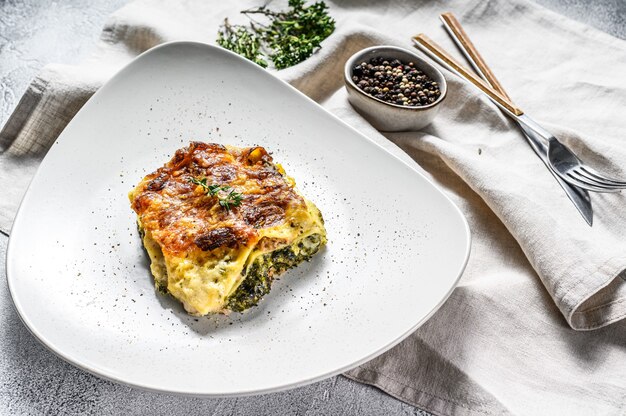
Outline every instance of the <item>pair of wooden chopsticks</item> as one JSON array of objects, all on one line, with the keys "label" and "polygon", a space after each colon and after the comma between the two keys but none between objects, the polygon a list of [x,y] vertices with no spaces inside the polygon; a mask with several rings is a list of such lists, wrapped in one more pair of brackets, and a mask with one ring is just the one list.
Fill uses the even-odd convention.
[{"label": "pair of wooden chopsticks", "polygon": [[514,104],[485,62],[454,15],[451,13],[444,13],[440,17],[446,28],[462,50],[469,55],[471,61],[475,66],[476,71],[482,74],[489,83],[484,81],[478,77],[470,70],[461,64],[448,54],[445,50],[424,34],[420,34],[413,37],[415,44],[426,52],[439,60],[443,64],[451,69],[472,83],[490,97],[505,110],[517,117],[525,113]]}]

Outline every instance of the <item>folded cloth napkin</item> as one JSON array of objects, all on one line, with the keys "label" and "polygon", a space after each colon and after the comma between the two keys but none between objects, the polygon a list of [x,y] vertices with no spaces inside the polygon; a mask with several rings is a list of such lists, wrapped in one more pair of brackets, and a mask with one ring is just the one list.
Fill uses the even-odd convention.
[{"label": "folded cloth napkin", "polygon": [[[515,126],[473,88],[447,72],[450,92],[436,121],[422,132],[380,134],[349,106],[342,85],[342,66],[350,55],[363,47],[385,43],[411,48],[410,36],[424,31],[452,52],[454,48],[437,21],[439,12],[454,11],[515,101],[545,124],[586,161],[618,177],[626,177],[626,150],[622,142],[626,96],[626,43],[521,0],[411,2],[407,1],[328,2],[338,28],[311,59],[277,74],[395,154],[417,167],[444,189],[467,216],[474,236],[471,258],[459,286],[438,313],[404,342],[368,363],[347,373],[348,377],[374,385],[403,400],[437,414],[614,414],[624,410],[626,391],[626,321],[617,322],[626,316],[626,215],[625,194],[592,194],[595,216],[593,229],[587,226]],[[0,157],[0,184],[4,198],[0,203],[0,227],[7,231],[20,198],[39,160],[83,103],[110,76],[133,57],[159,43],[174,40],[214,41],[220,20],[250,6],[250,1],[227,2],[136,0],[114,14],[106,26],[96,53],[80,67],[49,66],[34,80],[0,135],[0,146],[6,149]]]}]

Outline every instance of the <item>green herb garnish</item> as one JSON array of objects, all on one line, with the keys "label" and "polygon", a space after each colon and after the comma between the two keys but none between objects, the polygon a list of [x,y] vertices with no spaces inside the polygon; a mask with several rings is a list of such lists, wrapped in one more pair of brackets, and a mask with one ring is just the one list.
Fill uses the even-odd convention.
[{"label": "green herb garnish", "polygon": [[242,194],[237,192],[233,189],[227,186],[224,186],[220,189],[228,193],[225,198],[219,198],[219,204],[228,211],[230,211],[232,206],[237,206],[241,205],[242,198]]},{"label": "green herb garnish", "polygon": [[[231,187],[227,185],[207,184],[207,179],[206,177],[202,179],[192,178],[188,179],[192,183],[201,186],[207,195],[212,196],[217,196],[219,205],[228,211],[230,211],[232,206],[240,206],[242,201],[243,196],[241,193],[237,192]],[[225,196],[220,196],[220,192],[224,192]]]},{"label": "green herb garnish", "polygon": [[[328,7],[324,1],[319,1],[305,8],[305,0],[288,0],[289,9],[285,11],[278,11],[269,10],[266,5],[253,9],[240,11],[251,20],[250,26],[238,25],[230,25],[226,18],[218,33],[217,43],[221,46],[243,56],[263,67],[267,67],[267,59],[271,60],[277,69],[283,69],[299,63],[311,56],[320,46],[321,42],[329,36],[335,30],[335,21],[327,14]],[[265,19],[264,23],[252,19],[251,15],[262,15]]]}]

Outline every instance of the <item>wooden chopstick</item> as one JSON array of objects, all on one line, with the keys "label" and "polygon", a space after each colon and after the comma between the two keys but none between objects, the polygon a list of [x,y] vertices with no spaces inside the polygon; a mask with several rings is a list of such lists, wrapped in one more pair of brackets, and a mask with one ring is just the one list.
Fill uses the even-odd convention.
[{"label": "wooden chopstick", "polygon": [[522,110],[513,104],[507,96],[503,95],[474,74],[467,68],[462,65],[451,56],[442,48],[423,33],[413,37],[414,44],[431,57],[449,68],[473,84],[490,97],[500,106],[515,116],[519,116],[525,113]]}]

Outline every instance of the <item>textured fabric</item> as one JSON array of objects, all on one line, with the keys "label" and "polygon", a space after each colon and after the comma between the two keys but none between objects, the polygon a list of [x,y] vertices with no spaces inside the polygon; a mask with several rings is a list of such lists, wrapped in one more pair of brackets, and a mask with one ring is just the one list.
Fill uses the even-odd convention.
[{"label": "textured fabric", "polygon": [[[459,1],[330,2],[338,27],[319,52],[301,65],[276,73],[395,154],[415,165],[444,189],[467,216],[473,235],[472,256],[460,283],[448,301],[422,328],[389,352],[346,374],[350,377],[377,386],[395,396],[437,414],[623,414],[626,401],[626,323],[619,320],[626,316],[626,236],[625,194],[592,194],[595,215],[593,228],[588,227],[514,125],[475,90],[447,72],[450,92],[436,121],[421,132],[380,134],[349,106],[342,84],[342,65],[350,55],[363,47],[385,43],[411,48],[410,36],[424,31],[450,51],[456,52],[436,18],[443,11],[455,12],[513,99],[558,135],[586,161],[616,176],[626,177],[626,150],[622,142],[626,96],[626,43],[522,1]],[[6,149],[0,157],[0,187],[6,197],[0,200],[0,227],[7,231],[21,196],[39,161],[74,114],[105,80],[133,57],[159,43],[174,40],[214,41],[217,25],[226,16],[233,17],[250,3],[137,0],[110,17],[95,55],[80,67],[50,66],[35,79],[0,135],[0,146]]]}]

